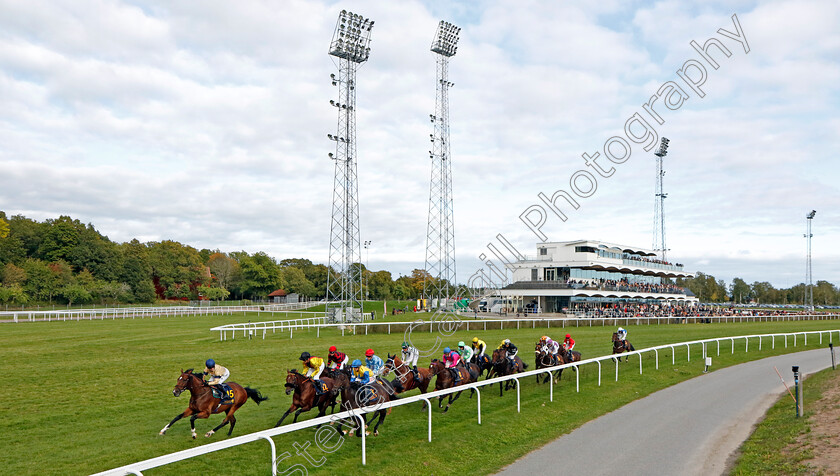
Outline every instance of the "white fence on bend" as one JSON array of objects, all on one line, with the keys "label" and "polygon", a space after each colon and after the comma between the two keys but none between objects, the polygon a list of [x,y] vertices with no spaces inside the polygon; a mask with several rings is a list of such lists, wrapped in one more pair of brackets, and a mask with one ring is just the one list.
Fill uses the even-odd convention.
[{"label": "white fence on bend", "polygon": [[[402,398],[398,400],[356,410],[342,412],[276,428],[257,432],[216,442],[131,464],[99,473],[92,476],[121,476],[131,474],[141,476],[143,471],[248,443],[264,440],[268,442],[271,452],[271,458],[268,462],[273,476],[277,476],[277,449],[272,437],[336,421],[340,421],[343,426],[362,424],[361,414],[373,412],[382,409],[420,402],[426,402],[428,410],[428,442],[432,440],[432,410],[431,399],[474,388],[477,395],[477,423],[481,425],[481,387],[511,380],[516,381],[517,413],[521,410],[520,388],[519,384],[522,379],[573,367],[576,369],[584,365],[598,364],[598,386],[601,386],[602,362],[613,360],[615,364],[615,381],[618,381],[619,373],[618,357],[630,355],[639,355],[639,373],[643,374],[643,360],[640,355],[647,353],[654,353],[656,370],[659,368],[659,350],[671,349],[673,365],[675,361],[675,349],[685,346],[687,353],[687,360],[690,361],[690,346],[695,345],[702,345],[701,357],[705,359],[709,344],[717,343],[717,355],[720,355],[721,342],[731,342],[731,351],[734,355],[736,342],[743,339],[745,352],[749,351],[750,339],[758,341],[758,349],[761,350],[763,342],[770,340],[774,349],[776,339],[783,340],[786,349],[791,336],[793,347],[797,346],[797,336],[803,336],[804,346],[808,346],[808,335],[818,335],[820,345],[825,333],[830,343],[835,332],[840,340],[840,329],[831,330],[722,337],[661,345],[618,355],[608,355],[563,365],[528,371],[517,374],[485,380],[448,389]],[[361,440],[361,455],[362,465],[366,464],[366,436],[363,430]],[[553,401],[554,379],[549,377],[550,401]],[[580,391],[580,372],[576,372],[576,392]]]},{"label": "white fence on bend", "polygon": [[0,311],[0,320],[10,320],[14,322],[94,320],[158,317],[196,316],[215,315],[231,315],[239,313],[254,312],[260,313],[265,312],[271,314],[293,312],[293,316],[305,313],[312,316],[323,315],[325,312],[307,312],[298,310],[316,306],[317,302],[304,302],[302,303],[253,305],[241,306],[169,306],[147,307],[134,307],[50,310]]},{"label": "white fence on bend", "polygon": [[[538,326],[551,328],[553,322],[555,327],[564,328],[568,326],[584,327],[596,325],[607,326],[673,323],[678,322],[716,322],[721,323],[740,322],[790,321],[813,320],[831,320],[839,318],[839,314],[819,313],[806,315],[796,314],[736,316],[676,316],[660,317],[648,316],[626,317],[598,317],[594,318],[578,317],[570,318],[562,317],[529,317],[498,319],[475,319],[461,318],[459,330],[487,330],[487,323],[499,323],[500,329],[504,329],[506,324],[517,329],[530,325],[533,329]],[[325,328],[340,328],[343,337],[348,329],[357,334],[363,329],[366,336],[372,327],[384,328],[389,335],[394,325],[402,332],[405,326],[412,326],[415,330],[428,325],[430,334],[435,328],[436,321],[424,321],[421,325],[416,322],[367,322],[340,324],[328,324],[325,318],[315,318],[310,320],[300,319],[281,321],[253,322],[222,325],[209,329],[214,332],[219,332],[220,341],[227,340],[229,333],[232,340],[239,331],[243,337],[254,337],[261,335],[264,340],[268,332],[289,331],[291,339],[295,330],[316,329],[316,336],[320,338],[320,329]],[[455,324],[459,321],[446,320],[442,322]]]}]

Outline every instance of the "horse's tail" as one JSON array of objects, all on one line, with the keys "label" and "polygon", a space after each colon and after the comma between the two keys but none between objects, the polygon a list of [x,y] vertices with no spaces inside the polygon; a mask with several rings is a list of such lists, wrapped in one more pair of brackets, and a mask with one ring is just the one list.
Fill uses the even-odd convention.
[{"label": "horse's tail", "polygon": [[248,387],[244,387],[247,394],[251,399],[255,401],[255,403],[259,405],[263,401],[268,400],[268,397],[263,397],[257,389],[252,389]]},{"label": "horse's tail", "polygon": [[523,368],[526,369],[528,368],[528,364],[527,363],[523,361],[522,364],[523,362]]}]

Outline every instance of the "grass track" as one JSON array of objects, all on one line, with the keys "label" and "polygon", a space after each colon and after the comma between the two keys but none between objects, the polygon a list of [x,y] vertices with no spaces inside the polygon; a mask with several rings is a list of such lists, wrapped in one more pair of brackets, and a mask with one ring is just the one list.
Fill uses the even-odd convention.
[{"label": "grass track", "polygon": [[[187,395],[175,399],[170,393],[181,368],[200,367],[208,356],[231,369],[233,381],[259,389],[271,399],[258,407],[250,402],[238,411],[235,436],[272,427],[291,401],[283,392],[285,369],[300,366],[296,358],[303,349],[323,356],[331,343],[355,357],[371,346],[381,354],[397,351],[404,337],[399,333],[341,337],[338,331],[325,329],[317,340],[314,330],[295,332],[295,338],[270,334],[266,339],[219,342],[217,333],[208,332],[211,326],[244,321],[242,315],[121,320],[11,324],[0,325],[0,361],[7,363],[7,382],[19,389],[24,399],[19,405],[5,406],[3,421],[4,450],[0,453],[0,466],[6,474],[87,474],[203,444],[209,440],[190,440],[188,421],[180,421],[162,438],[156,433],[187,405]],[[698,345],[687,363],[684,349],[677,349],[677,366],[670,366],[670,352],[660,352],[660,370],[654,370],[653,357],[645,357],[645,375],[639,375],[637,359],[622,365],[620,382],[612,381],[612,367],[605,366],[601,388],[597,387],[596,365],[581,369],[581,393],[575,393],[573,372],[566,372],[560,386],[555,388],[555,402],[549,402],[547,386],[537,386],[530,378],[522,387],[522,414],[516,414],[515,395],[483,391],[481,427],[476,424],[475,402],[463,395],[446,416],[435,410],[432,443],[426,442],[426,413],[413,405],[398,408],[384,421],[382,437],[369,439],[367,474],[445,474],[454,471],[453,457],[470,465],[457,464],[459,473],[487,474],[598,416],[659,389],[698,375],[703,369]],[[840,328],[839,321],[629,326],[630,340],[638,348],[673,342],[732,335]],[[260,442],[144,472],[148,475],[179,474],[183,472],[216,473],[233,469],[240,475],[269,475],[268,444]],[[304,444],[313,439],[314,430],[304,430],[275,439],[279,455],[288,450],[292,457],[280,463],[280,471],[294,464],[306,464],[310,474],[343,474],[361,471],[359,439],[346,439],[337,452],[326,455],[312,445],[308,450],[316,461],[323,456],[326,462],[318,469],[296,454],[292,443]],[[479,335],[493,346],[506,337],[513,339],[532,368],[531,345],[545,332],[559,338],[566,329],[526,328],[456,333],[444,341],[445,346]],[[570,328],[585,358],[609,353],[612,327]],[[785,352],[778,340],[776,350],[743,352],[743,343],[736,344],[736,355],[730,356],[728,344],[714,361],[714,368]],[[431,346],[437,335],[422,331],[412,337],[417,346]],[[197,431],[202,434],[222,421],[218,414],[209,420],[197,420]],[[212,440],[227,438],[225,432],[216,434]]]}]

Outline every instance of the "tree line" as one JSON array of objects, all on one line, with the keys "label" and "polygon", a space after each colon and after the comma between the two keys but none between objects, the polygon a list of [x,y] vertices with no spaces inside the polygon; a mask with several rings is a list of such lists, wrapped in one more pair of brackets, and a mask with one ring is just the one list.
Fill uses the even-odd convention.
[{"label": "tree line", "polygon": [[[0,210],[0,304],[27,305],[38,303],[86,304],[147,303],[162,299],[194,300],[261,299],[278,289],[312,299],[325,298],[328,276],[334,270],[303,258],[288,258],[279,261],[263,252],[200,250],[172,240],[142,243],[136,239],[123,243],[115,243],[92,227],[66,216],[40,222],[18,215],[8,217]],[[394,279],[388,270],[370,271],[360,263],[356,263],[363,276],[362,296],[372,299],[413,299],[422,296],[424,281],[432,279],[425,271],[417,269],[410,275]]]},{"label": "tree line", "polygon": [[[698,272],[694,278],[682,279],[677,279],[675,283],[688,289],[703,302],[723,302],[769,304],[796,304],[803,305],[807,286],[803,282],[789,288],[775,288],[771,283],[764,281],[757,281],[749,284],[741,278],[737,277],[728,285],[723,279],[717,279],[713,276]],[[813,285],[813,301],[815,306],[822,306],[840,305],[840,289],[828,281],[820,280]]]}]

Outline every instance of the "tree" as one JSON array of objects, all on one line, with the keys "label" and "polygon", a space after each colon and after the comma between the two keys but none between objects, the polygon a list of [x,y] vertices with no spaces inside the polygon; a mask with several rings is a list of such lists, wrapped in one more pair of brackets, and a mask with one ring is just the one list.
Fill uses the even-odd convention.
[{"label": "tree", "polygon": [[239,278],[240,268],[237,261],[221,253],[217,252],[209,256],[208,262],[208,266],[212,275],[216,278],[219,288],[229,289],[235,280]]},{"label": "tree", "polygon": [[[204,284],[208,281],[205,272],[205,267],[197,251],[193,248],[172,240],[166,240],[159,243],[154,242],[148,244],[149,256],[149,263],[152,268],[152,276],[164,290],[164,295],[173,296],[173,292],[167,292],[168,288],[175,286],[179,287]],[[177,291],[178,297],[183,297],[184,291]]]},{"label": "tree", "polygon": [[240,252],[242,253],[237,255],[242,276],[241,281],[238,286],[241,295],[251,297],[264,297],[275,290],[283,288],[285,284],[280,273],[280,269],[275,260],[263,252],[259,252],[251,256],[244,252]]},{"label": "tree", "polygon": [[73,220],[67,216],[60,216],[58,219],[46,221],[47,229],[43,235],[43,239],[38,249],[36,257],[52,262],[60,260],[69,261],[72,252],[79,242],[80,236],[80,229],[85,227],[77,220]]},{"label": "tree", "polygon": [[122,265],[118,278],[119,281],[126,284],[130,287],[132,295],[132,300],[136,302],[153,302],[156,296],[152,278],[152,268],[150,262],[149,253],[147,247],[134,238],[131,242],[124,243],[118,248]]},{"label": "tree", "polygon": [[8,236],[10,232],[10,228],[8,223],[5,219],[5,214],[3,214],[0,218],[0,239],[4,239]]},{"label": "tree", "polygon": [[82,286],[78,284],[70,284],[63,286],[60,290],[60,294],[68,301],[68,305],[72,306],[74,302],[80,304],[88,303],[92,300],[92,296],[90,292]]},{"label": "tree", "polygon": [[290,293],[296,293],[308,297],[315,295],[316,291],[314,286],[306,277],[303,271],[296,267],[285,267],[280,269],[285,285],[284,289]]},{"label": "tree", "polygon": [[392,297],[392,291],[393,285],[391,273],[387,271],[381,270],[370,274],[368,281],[368,286],[370,290],[370,294],[373,299],[380,300],[384,300]]},{"label": "tree", "polygon": [[224,300],[230,295],[229,291],[223,288],[206,286],[202,285],[197,288],[199,294],[209,300],[214,301],[219,301]]},{"label": "tree", "polygon": [[751,294],[751,287],[742,279],[736,276],[733,280],[730,290],[732,296],[732,300],[739,303],[743,302],[744,300],[749,301]]},{"label": "tree", "polygon": [[20,286],[12,286],[10,287],[0,287],[0,303],[5,304],[10,304],[23,305],[30,301],[27,294]]},{"label": "tree", "polygon": [[27,277],[25,270],[11,263],[7,263],[0,271],[1,282],[5,286],[10,287],[23,285]]}]

